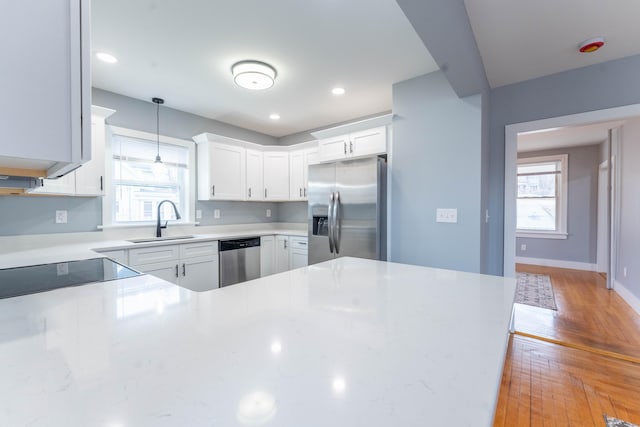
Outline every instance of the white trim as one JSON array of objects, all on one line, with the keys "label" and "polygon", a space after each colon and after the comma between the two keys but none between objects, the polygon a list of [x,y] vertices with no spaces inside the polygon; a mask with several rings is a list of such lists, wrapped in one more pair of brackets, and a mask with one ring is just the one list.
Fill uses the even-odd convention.
[{"label": "white trim", "polygon": [[[120,227],[120,224],[114,224],[111,219],[113,199],[113,188],[112,165],[113,154],[111,148],[112,135],[121,135],[126,137],[137,138],[152,141],[156,141],[157,135],[152,133],[119,127],[107,125],[105,135],[105,188],[102,206],[102,214],[103,224],[97,228],[103,228]],[[184,221],[174,221],[173,224],[187,225],[196,223],[195,219],[196,201],[196,147],[193,141],[181,139],[160,135],[158,140],[162,143],[181,146],[189,149],[189,181],[186,189],[186,195],[187,213],[181,212]]]},{"label": "white trim", "polygon": [[516,231],[517,159],[517,137],[519,133],[559,127],[577,126],[612,120],[622,120],[640,115],[640,104],[624,106],[581,113],[527,122],[505,125],[505,178],[504,211],[503,274],[507,277],[515,277]]},{"label": "white trim", "polygon": [[568,233],[564,232],[535,231],[516,231],[516,238],[529,238],[552,239],[568,239]]},{"label": "white trim", "polygon": [[615,280],[614,281],[614,289],[628,305],[632,307],[640,315],[640,299],[632,293],[621,283]]},{"label": "white trim", "polygon": [[515,256],[515,262],[517,263],[535,265],[541,266],[562,268],[578,270],[591,271],[597,271],[596,264],[580,262],[559,260],[546,259],[523,257]]},{"label": "white trim", "polygon": [[321,139],[329,138],[346,134],[362,130],[366,130],[378,127],[391,125],[393,123],[395,115],[392,113],[382,115],[340,125],[310,132],[310,133],[314,138]]}]

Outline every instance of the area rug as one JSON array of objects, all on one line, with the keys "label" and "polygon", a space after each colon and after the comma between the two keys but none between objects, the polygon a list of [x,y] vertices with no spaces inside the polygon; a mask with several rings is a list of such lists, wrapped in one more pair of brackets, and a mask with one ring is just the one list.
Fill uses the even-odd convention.
[{"label": "area rug", "polygon": [[607,427],[640,427],[635,424],[633,424],[629,422],[623,421],[619,419],[605,415],[604,416],[604,417]]},{"label": "area rug", "polygon": [[550,277],[547,275],[528,273],[517,273],[517,285],[515,301],[517,303],[540,307],[546,309],[557,310],[553,289],[551,285]]}]

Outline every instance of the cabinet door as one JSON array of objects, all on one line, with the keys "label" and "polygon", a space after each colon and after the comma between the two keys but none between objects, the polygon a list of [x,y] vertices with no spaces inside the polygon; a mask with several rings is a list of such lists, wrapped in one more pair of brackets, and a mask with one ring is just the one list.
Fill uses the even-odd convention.
[{"label": "cabinet door", "polygon": [[[4,58],[0,83],[2,98],[0,105],[0,125],[3,141],[0,145],[0,156],[61,162],[53,168],[66,172],[66,163],[81,163],[91,158],[88,118],[90,114],[90,17],[90,2],[86,0],[32,0],[3,2],[0,17],[0,50]],[[82,116],[88,119],[86,125],[82,126]]]},{"label": "cabinet door", "polygon": [[104,118],[92,115],[91,143],[92,159],[84,164],[75,171],[76,175],[76,194],[86,196],[98,196],[103,195],[104,181],[103,183],[105,168],[105,125]]},{"label": "cabinet door", "polygon": [[257,201],[264,200],[263,169],[263,153],[256,150],[246,149],[246,184],[247,188],[246,193],[246,199],[250,201]]},{"label": "cabinet door", "polygon": [[210,168],[209,173],[211,177],[210,183],[211,187],[207,189],[210,195],[210,199],[217,200],[245,200],[246,179],[245,164],[246,166],[245,148],[224,144],[214,143],[210,152]]},{"label": "cabinet door", "polygon": [[290,160],[289,162],[290,166],[289,170],[290,174],[290,187],[289,196],[290,200],[306,200],[306,181],[305,179],[306,175],[305,152],[301,150],[299,151],[290,152]]},{"label": "cabinet door", "polygon": [[165,261],[156,263],[142,264],[138,265],[134,264],[130,266],[136,270],[159,278],[174,284],[178,284],[179,278],[179,261]]},{"label": "cabinet door", "polygon": [[270,275],[274,273],[274,265],[275,261],[274,257],[275,243],[275,236],[261,236],[260,257],[260,262],[261,260],[260,269],[260,276],[262,277]]},{"label": "cabinet door", "polygon": [[380,127],[368,130],[357,132],[350,134],[350,148],[349,146],[350,155],[359,157],[386,153],[386,127]]},{"label": "cabinet door", "polygon": [[195,291],[205,291],[219,288],[218,259],[217,255],[211,256],[182,259],[180,262],[179,272],[180,276],[179,285],[185,288]]},{"label": "cabinet door", "polygon": [[289,152],[263,152],[264,160],[264,190],[265,200],[289,200]]},{"label": "cabinet door", "polygon": [[319,153],[318,148],[313,148],[305,150],[304,174],[303,183],[303,194],[304,200],[308,200],[308,173],[309,165],[319,164]]},{"label": "cabinet door", "polygon": [[275,257],[275,266],[274,273],[278,273],[289,270],[289,236],[276,236],[275,245],[275,249],[274,253]]},{"label": "cabinet door", "polygon": [[293,249],[292,247],[290,255],[290,269],[294,269],[308,266],[308,252],[305,250]]},{"label": "cabinet door", "polygon": [[76,172],[71,172],[57,179],[43,179],[43,187],[38,187],[28,191],[33,194],[66,195],[75,195],[76,176]]},{"label": "cabinet door", "polygon": [[348,154],[349,139],[347,135],[342,135],[337,137],[320,140],[318,145],[319,151],[319,162],[344,159]]}]

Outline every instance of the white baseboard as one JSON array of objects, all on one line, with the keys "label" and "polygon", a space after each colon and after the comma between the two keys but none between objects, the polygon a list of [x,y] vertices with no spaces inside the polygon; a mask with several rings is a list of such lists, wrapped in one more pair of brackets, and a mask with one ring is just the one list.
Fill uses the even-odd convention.
[{"label": "white baseboard", "polygon": [[597,271],[597,264],[579,262],[558,260],[546,259],[533,258],[525,257],[515,257],[515,262],[518,263],[535,265],[542,266],[562,268],[579,270],[590,271]]},{"label": "white baseboard", "polygon": [[614,290],[640,315],[640,299],[629,291],[624,285],[616,280],[614,280]]}]

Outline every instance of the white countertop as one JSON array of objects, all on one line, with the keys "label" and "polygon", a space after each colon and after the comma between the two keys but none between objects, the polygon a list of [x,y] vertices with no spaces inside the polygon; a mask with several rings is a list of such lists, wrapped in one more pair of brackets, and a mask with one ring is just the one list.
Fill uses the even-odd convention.
[{"label": "white countertop", "polygon": [[195,293],[149,276],[113,281],[0,300],[0,425],[137,427],[142,426],[445,426],[490,426],[500,382],[516,280],[496,277],[350,258],[340,259],[208,292]]},{"label": "white countertop", "polygon": [[[4,245],[0,252],[0,269],[47,263],[54,263],[93,258],[102,256],[96,251],[102,252],[115,250],[140,248],[154,246],[195,243],[205,241],[274,235],[282,235],[306,237],[308,233],[306,229],[294,228],[273,229],[269,228],[231,230],[212,232],[187,232],[183,234],[174,232],[173,236],[188,235],[195,236],[189,239],[171,240],[161,240],[142,243],[133,243],[123,238],[113,239],[105,239],[98,233],[86,233],[89,237],[75,242],[65,234],[47,235],[48,245],[42,245],[37,236],[10,236],[0,238],[0,243]],[[11,238],[16,239],[22,238],[30,240],[18,250],[12,249]],[[149,238],[153,237],[145,234],[134,234],[126,239]],[[92,240],[90,236],[95,236]]]}]

